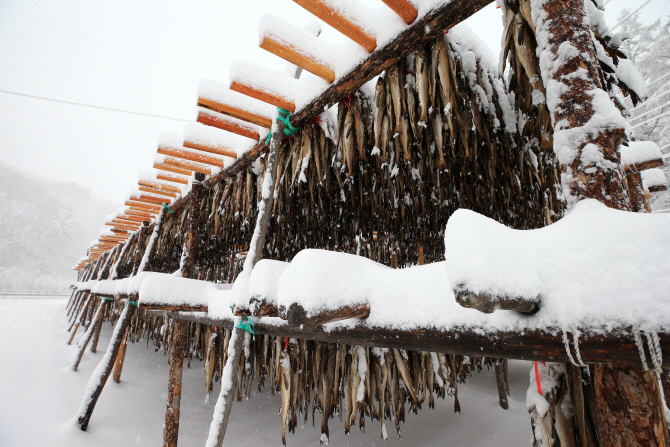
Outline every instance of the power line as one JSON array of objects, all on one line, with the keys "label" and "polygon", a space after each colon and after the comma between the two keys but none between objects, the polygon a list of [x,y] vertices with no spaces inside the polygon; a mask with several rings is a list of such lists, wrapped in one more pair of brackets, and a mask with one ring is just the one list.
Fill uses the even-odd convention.
[{"label": "power line", "polygon": [[188,120],[165,116],[119,109],[101,106],[86,104],[63,100],[15,92],[3,90],[0,89],[0,93],[4,93],[24,97],[66,104],[71,105],[91,108],[103,110],[136,115],[185,122],[193,122],[192,120]]}]

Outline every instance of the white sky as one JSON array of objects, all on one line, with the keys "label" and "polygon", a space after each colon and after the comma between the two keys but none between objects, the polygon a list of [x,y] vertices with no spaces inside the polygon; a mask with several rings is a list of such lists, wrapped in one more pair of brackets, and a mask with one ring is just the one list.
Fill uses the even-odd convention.
[{"label": "white sky", "polygon": [[[191,120],[195,120],[197,83],[204,77],[227,81],[230,64],[235,59],[246,59],[272,68],[283,69],[284,61],[258,48],[257,28],[261,14],[271,12],[302,26],[315,18],[290,0],[72,0],[65,2],[41,0],[1,0],[0,5],[0,89],[69,101]],[[130,190],[136,187],[138,169],[151,168],[158,134],[166,130],[181,133],[186,122],[137,116],[50,102],[0,93],[0,161],[22,170],[56,180],[73,181],[92,190],[94,194],[121,204]],[[502,30],[501,14],[492,3],[467,22],[498,55]],[[653,0],[643,11],[642,20],[646,23],[670,12],[670,0]],[[643,0],[611,0],[606,9],[607,23],[613,26],[620,8],[637,8]],[[325,25],[321,38],[335,40],[344,38]],[[370,4],[381,4],[381,0],[364,0]]]}]

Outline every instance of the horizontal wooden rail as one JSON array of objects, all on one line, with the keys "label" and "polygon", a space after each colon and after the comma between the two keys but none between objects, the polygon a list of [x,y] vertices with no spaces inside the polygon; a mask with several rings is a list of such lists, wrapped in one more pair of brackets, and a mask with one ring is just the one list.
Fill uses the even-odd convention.
[{"label": "horizontal wooden rail", "polygon": [[128,215],[135,216],[143,218],[145,218],[144,221],[148,221],[153,218],[154,218],[156,214],[154,213],[147,212],[137,211],[130,209],[125,212]]},{"label": "horizontal wooden rail", "polygon": [[[267,103],[287,110],[290,112],[294,112],[296,108],[294,103],[288,101],[282,97],[271,93],[267,91],[259,89],[252,85],[244,83],[240,80],[231,82],[230,89]],[[256,138],[257,141],[260,138]]]},{"label": "horizontal wooden rail", "polygon": [[201,97],[199,97],[197,105],[204,108],[248,122],[266,128],[271,128],[272,123],[271,119],[242,109],[238,107],[232,106],[224,103]]},{"label": "horizontal wooden rail", "polygon": [[[177,187],[159,182],[140,180],[142,181],[138,181],[138,185],[145,187],[159,190],[167,192],[171,192],[177,194],[181,193],[181,189]],[[186,181],[185,179],[179,179]]]},{"label": "horizontal wooden rail", "polygon": [[165,165],[170,166],[184,170],[192,171],[202,173],[207,175],[211,175],[212,171],[210,167],[197,163],[182,160],[174,158],[165,158],[164,163]]},{"label": "horizontal wooden rail", "polygon": [[[153,166],[154,169],[166,171],[188,176],[192,175],[192,171],[165,164],[158,163],[154,163]],[[188,180],[181,179],[177,180],[177,178],[173,176],[163,176],[159,173],[157,176],[158,179],[168,181],[172,181],[178,183],[187,184]]]},{"label": "horizontal wooden rail", "polygon": [[159,197],[148,195],[143,194],[139,196],[135,195],[130,195],[130,200],[146,203],[152,205],[157,205],[161,206],[165,203],[170,203],[172,199],[161,197]]},{"label": "horizontal wooden rail", "polygon": [[203,152],[206,152],[229,157],[232,158],[237,158],[237,152],[232,149],[225,148],[202,142],[197,142],[193,141],[185,140],[183,145],[187,148],[199,150]]},{"label": "horizontal wooden rail", "polygon": [[126,201],[124,205],[138,208],[142,208],[147,211],[158,212],[160,212],[161,207],[148,204],[143,202],[131,201]]},{"label": "horizontal wooden rail", "polygon": [[624,167],[625,174],[628,175],[634,174],[645,170],[660,167],[664,165],[662,157],[657,159],[650,160],[643,162],[637,163],[633,165],[625,166]]},{"label": "horizontal wooden rail", "polygon": [[221,114],[215,114],[215,112],[200,109],[196,121],[202,124],[220,129],[255,140],[259,140],[260,136],[257,130],[249,126],[246,126],[232,120]]},{"label": "horizontal wooden rail", "polygon": [[[301,329],[283,325],[265,324],[258,320],[254,321],[254,331],[258,334],[370,347],[437,352],[473,356],[570,363],[563,341],[561,331],[549,328],[545,331],[536,330],[520,332],[503,331],[490,333],[477,328],[442,331],[431,329],[421,329],[405,331],[362,326],[324,330],[322,326]],[[582,335],[579,340],[580,353],[584,363],[608,363],[627,364],[639,366],[641,362],[633,336],[620,333],[616,335]],[[212,319],[202,315],[167,312],[169,317],[221,327],[229,328],[233,327],[233,321]],[[670,333],[658,333],[663,352],[670,352]],[[670,368],[670,357],[665,356],[663,363],[664,368]],[[582,329],[583,334],[589,333]],[[569,340],[573,339],[569,333]]]},{"label": "horizontal wooden rail", "polygon": [[163,195],[167,197],[175,198],[177,197],[177,193],[162,189],[145,186],[140,185],[138,189],[142,192],[145,192],[158,195]]},{"label": "horizontal wooden rail", "polygon": [[210,165],[222,168],[224,164],[223,159],[198,154],[194,152],[165,146],[159,146],[157,153],[160,154],[174,157],[207,165]]},{"label": "horizontal wooden rail", "polygon": [[304,51],[295,48],[286,42],[275,36],[271,36],[265,35],[259,46],[263,49],[311,73],[325,80],[330,83],[334,82],[335,78],[335,74],[331,68],[313,58],[307,56]]},{"label": "horizontal wooden rail", "polygon": [[331,8],[327,3],[322,0],[294,0],[294,2],[313,14],[324,22],[328,24],[344,35],[360,45],[368,51],[373,52],[377,45],[375,37],[370,35],[362,28],[357,24],[352,22],[337,11]]},{"label": "horizontal wooden rail", "polygon": [[418,13],[415,7],[409,1],[405,0],[382,0],[385,4],[397,14],[408,24],[412,24],[416,20]]}]

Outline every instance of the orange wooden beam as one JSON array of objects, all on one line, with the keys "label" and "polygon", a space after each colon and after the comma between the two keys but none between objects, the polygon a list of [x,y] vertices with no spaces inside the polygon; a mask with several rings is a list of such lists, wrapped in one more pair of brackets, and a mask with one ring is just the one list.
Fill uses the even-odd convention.
[{"label": "orange wooden beam", "polygon": [[145,211],[160,212],[160,206],[156,206],[141,202],[133,201],[125,201],[125,205],[128,206],[139,208],[144,208]]},{"label": "orange wooden beam", "polygon": [[[192,173],[192,171],[185,169],[178,168],[173,166],[165,165],[167,164],[154,163],[153,168],[160,170],[168,171],[183,175],[190,176]],[[157,177],[159,179],[169,181],[174,181],[178,183],[182,183],[181,181],[169,180],[165,177],[176,178],[176,177],[166,175],[161,177],[160,172]],[[185,180],[182,184],[187,184],[189,180]]]},{"label": "orange wooden beam", "polygon": [[146,218],[148,217],[141,217],[133,215],[124,214],[117,217],[119,219],[127,220],[141,223],[147,220],[147,219],[151,219],[153,217]]},{"label": "orange wooden beam", "polygon": [[368,35],[359,25],[355,24],[343,16],[337,11],[331,8],[327,3],[322,0],[295,0],[293,1],[308,11],[346,36],[363,47],[369,52],[373,52],[377,46],[375,37]]},{"label": "orange wooden beam", "polygon": [[[152,217],[158,214],[158,212],[140,205],[141,204],[138,204],[134,205],[129,205],[129,211],[127,212],[134,211],[146,213],[152,213],[153,215]],[[149,220],[151,219],[146,219]]]},{"label": "orange wooden beam", "polygon": [[212,153],[233,158],[237,158],[237,153],[233,150],[200,142],[196,142],[185,140],[183,144],[186,148],[196,149],[205,152]]},{"label": "orange wooden beam", "polygon": [[112,223],[118,223],[118,224],[130,226],[137,227],[141,226],[142,222],[132,221],[120,218],[116,218],[112,220]]},{"label": "orange wooden beam", "polygon": [[133,195],[130,196],[130,200],[134,200],[134,201],[147,203],[153,205],[158,205],[162,206],[165,203],[170,203],[171,199],[167,198],[148,195],[143,194],[139,196]]},{"label": "orange wooden beam", "polygon": [[[271,94],[266,91],[260,90],[253,86],[244,84],[237,81],[233,81],[230,87],[230,89],[278,107],[283,108],[292,113],[295,112],[295,104],[292,103],[279,96]],[[199,115],[198,121],[202,122]]]},{"label": "orange wooden beam", "polygon": [[140,185],[138,189],[142,192],[145,192],[154,194],[159,195],[163,195],[168,197],[175,198],[177,197],[177,193],[157,188],[156,188],[145,186]]},{"label": "orange wooden beam", "polygon": [[403,19],[407,24],[411,24],[417,19],[418,13],[415,7],[409,1],[405,0],[382,0],[385,4]]},{"label": "orange wooden beam", "polygon": [[[157,174],[157,179],[159,180],[166,181],[178,184],[188,184],[188,178],[185,178],[181,176],[176,176],[159,172]],[[190,175],[189,171],[188,170],[189,174],[186,175]],[[156,165],[153,166],[156,167]]]},{"label": "orange wooden beam", "polygon": [[181,159],[195,162],[207,165],[217,166],[215,167],[223,168],[224,163],[222,159],[217,158],[198,154],[193,152],[170,147],[166,146],[159,146],[157,152],[160,154],[175,157]]},{"label": "orange wooden beam", "polygon": [[137,183],[141,186],[154,189],[161,190],[168,192],[172,192],[176,194],[180,194],[181,190],[177,187],[159,182],[147,181],[142,180]]},{"label": "orange wooden beam", "polygon": [[272,120],[266,117],[223,103],[205,98],[199,97],[197,105],[214,111],[226,115],[267,128],[271,128],[272,124]]},{"label": "orange wooden beam", "polygon": [[127,215],[136,216],[140,218],[144,218],[146,222],[147,221],[155,217],[157,213],[149,212],[138,211],[130,209],[125,211],[126,216]]},{"label": "orange wooden beam", "polygon": [[208,113],[204,110],[199,110],[197,120],[197,122],[224,130],[249,138],[256,140],[260,139],[259,133],[255,130],[247,126],[243,126],[238,123],[228,119],[223,115],[219,114],[219,117],[213,113]]},{"label": "orange wooden beam", "polygon": [[332,84],[335,79],[335,73],[326,65],[316,60],[316,58],[311,58],[303,51],[295,48],[278,37],[265,35],[259,46],[269,52],[276,55],[285,60],[314,74]]},{"label": "orange wooden beam", "polygon": [[166,158],[164,161],[165,164],[169,166],[173,166],[181,169],[193,171],[202,173],[207,175],[211,175],[212,171],[209,167],[196,163],[181,160],[173,158]]},{"label": "orange wooden beam", "polygon": [[141,224],[137,225],[134,225],[129,222],[125,222],[114,219],[110,222],[106,222],[105,225],[110,226],[117,228],[124,228],[126,227],[132,229],[132,231],[134,231],[141,226]]}]

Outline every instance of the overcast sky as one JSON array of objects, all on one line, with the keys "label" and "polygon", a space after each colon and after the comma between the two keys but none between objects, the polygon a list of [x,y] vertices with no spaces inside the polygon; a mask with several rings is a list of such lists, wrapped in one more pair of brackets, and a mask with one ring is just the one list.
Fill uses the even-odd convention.
[{"label": "overcast sky", "polygon": [[[271,12],[302,26],[315,18],[290,0],[73,0],[58,2],[51,0],[1,0],[0,5],[0,89],[27,94],[189,120],[195,120],[197,84],[201,78],[211,78],[227,82],[230,63],[236,59],[246,59],[272,68],[283,69],[284,61],[258,48],[257,31],[260,15]],[[162,131],[182,132],[185,122],[111,112],[0,93],[0,161],[24,171],[57,180],[73,181],[92,190],[94,194],[121,204],[128,192],[136,186],[137,170],[151,168],[158,134]],[[491,4],[467,22],[498,55],[502,30],[501,13]],[[643,11],[642,20],[648,22],[670,13],[670,0],[653,0]],[[614,26],[619,9],[637,7],[643,0],[611,0],[606,9],[608,24]],[[321,38],[336,41],[343,37],[325,25]],[[364,0],[370,4],[382,4],[380,0]]]}]

